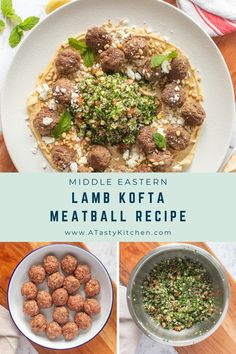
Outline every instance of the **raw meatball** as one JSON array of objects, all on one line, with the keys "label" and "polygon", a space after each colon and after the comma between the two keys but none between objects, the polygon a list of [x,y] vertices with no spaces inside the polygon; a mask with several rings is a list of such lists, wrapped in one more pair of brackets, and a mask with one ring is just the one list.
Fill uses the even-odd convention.
[{"label": "raw meatball", "polygon": [[37,289],[36,285],[34,283],[30,282],[25,282],[22,287],[21,290],[22,297],[23,295],[27,300],[31,300],[36,298],[38,290]]},{"label": "raw meatball", "polygon": [[50,135],[55,128],[59,121],[59,115],[55,112],[46,107],[44,107],[40,109],[40,110],[37,114],[34,119],[33,124],[35,128],[40,135],[45,136]]},{"label": "raw meatball", "polygon": [[42,265],[33,265],[28,272],[29,277],[32,282],[36,284],[40,284],[44,282],[46,276],[45,271]]},{"label": "raw meatball", "polygon": [[76,278],[80,281],[81,284],[83,284],[87,282],[91,279],[91,271],[88,265],[84,264],[79,264],[76,269],[74,274]]},{"label": "raw meatball", "polygon": [[80,329],[87,329],[91,326],[92,322],[92,320],[90,316],[83,312],[78,312],[75,316],[74,320],[77,325],[79,328]]},{"label": "raw meatball", "polygon": [[56,307],[54,308],[52,316],[53,320],[57,322],[58,324],[63,325],[67,323],[69,319],[69,312],[67,308],[63,306],[59,307]]},{"label": "raw meatball", "polygon": [[185,100],[185,94],[183,88],[179,85],[175,83],[171,83],[167,85],[166,85],[161,95],[162,101],[168,106],[172,108],[178,108],[182,106]]},{"label": "raw meatball", "polygon": [[123,45],[123,48],[126,58],[130,60],[139,59],[141,59],[147,56],[149,51],[148,44],[147,40],[145,38],[136,36],[132,36],[126,40]]},{"label": "raw meatball", "polygon": [[111,37],[103,27],[94,27],[90,29],[89,29],[86,34],[85,39],[87,45],[96,52],[104,50],[106,46],[109,46],[112,42],[112,41]]},{"label": "raw meatball", "polygon": [[178,151],[183,150],[189,145],[190,141],[190,135],[183,127],[177,126],[179,127],[171,127],[167,129],[166,136],[168,144],[171,148]]},{"label": "raw meatball", "polygon": [[31,316],[35,316],[39,314],[39,308],[37,302],[34,300],[29,300],[25,301],[25,302],[23,306],[23,311],[26,315]]},{"label": "raw meatball", "polygon": [[55,98],[56,102],[61,103],[59,104],[67,105],[70,103],[72,90],[74,86],[73,82],[68,79],[64,78],[61,78],[55,82],[52,89],[54,98]]},{"label": "raw meatball", "polygon": [[61,288],[57,289],[52,293],[52,299],[53,303],[57,306],[62,306],[66,304],[68,300],[68,293],[65,289]]},{"label": "raw meatball", "polygon": [[43,265],[45,270],[48,275],[49,273],[49,275],[58,271],[59,267],[59,263],[58,259],[54,256],[53,255],[49,255],[45,257],[44,256]]},{"label": "raw meatball", "polygon": [[104,171],[109,164],[109,163],[111,159],[111,155],[108,149],[102,146],[98,145],[94,145],[89,152],[87,157],[88,163],[96,172],[100,172]]},{"label": "raw meatball", "polygon": [[57,70],[59,74],[63,75],[67,75],[75,73],[79,69],[81,60],[80,54],[78,52],[74,51],[71,49],[64,49],[59,52],[59,53],[56,59],[55,64]]},{"label": "raw meatball", "polygon": [[85,292],[88,297],[92,297],[97,295],[98,293],[99,295],[100,289],[100,284],[98,280],[96,279],[92,279],[90,280],[85,284],[84,289]]},{"label": "raw meatball", "polygon": [[64,280],[64,276],[58,272],[51,274],[48,278],[48,285],[50,289],[54,290],[62,287],[63,285]]},{"label": "raw meatball", "polygon": [[76,324],[76,323],[71,321],[71,322],[66,323],[62,328],[62,333],[64,337],[66,340],[70,340],[74,339],[77,335],[78,334],[78,330],[79,330],[77,325]]},{"label": "raw meatball", "polygon": [[171,68],[170,72],[168,76],[170,80],[180,80],[184,79],[187,75],[188,71],[188,65],[189,67],[188,60],[185,56],[181,56],[174,58],[171,62]]},{"label": "raw meatball", "polygon": [[69,309],[73,311],[74,311],[78,312],[83,310],[85,300],[84,299],[81,295],[77,294],[76,295],[70,296],[69,297],[67,304]]},{"label": "raw meatball", "polygon": [[152,172],[152,169],[145,163],[143,163],[139,165],[135,170],[135,172],[141,172],[139,173],[146,172]]},{"label": "raw meatball", "polygon": [[30,324],[32,331],[36,333],[44,332],[46,328],[47,322],[45,315],[39,314],[37,315],[31,319]]},{"label": "raw meatball", "polygon": [[46,309],[51,307],[52,305],[52,298],[50,293],[44,290],[40,291],[39,291],[37,295],[37,302],[39,307],[43,309]]},{"label": "raw meatball", "polygon": [[121,68],[125,61],[125,56],[122,50],[121,50],[117,48],[109,48],[101,54],[100,59],[101,66],[104,72],[109,73],[119,72]]},{"label": "raw meatball", "polygon": [[65,145],[61,145],[59,146],[54,146],[51,152],[52,154],[52,159],[54,163],[60,170],[64,170],[65,169],[70,165],[73,160],[75,156],[75,151],[72,149]]},{"label": "raw meatball", "polygon": [[205,112],[203,108],[199,103],[196,102],[186,101],[182,107],[181,114],[182,118],[184,118],[185,122],[186,125],[195,126],[201,125],[203,122],[205,118]]},{"label": "raw meatball", "polygon": [[165,151],[156,151],[150,154],[149,154],[147,158],[152,165],[152,170],[156,172],[163,172],[167,171],[170,167],[173,161],[173,159],[171,153],[167,150]]},{"label": "raw meatball", "polygon": [[76,258],[73,256],[69,254],[65,256],[64,256],[61,262],[61,266],[63,271],[67,274],[72,274],[75,270],[77,266],[78,262]]},{"label": "raw meatball", "polygon": [[65,277],[64,283],[64,287],[67,291],[69,294],[73,294],[77,292],[77,291],[80,287],[80,283],[78,279],[72,275],[68,275],[70,276]]},{"label": "raw meatball", "polygon": [[161,67],[162,66],[159,66],[155,68],[151,68],[151,59],[149,59],[145,64],[144,69],[143,67],[143,72],[144,78],[148,81],[152,83],[159,82],[157,83],[162,83],[165,77],[166,77],[165,73],[162,72]]},{"label": "raw meatball", "polygon": [[46,327],[46,334],[49,339],[55,339],[61,336],[62,332],[62,329],[60,325],[56,322],[52,321],[53,322],[48,323]]},{"label": "raw meatball", "polygon": [[153,152],[156,148],[156,144],[154,140],[153,139],[153,131],[151,127],[149,126],[148,126],[140,129],[137,136],[137,143],[143,150],[146,154],[149,153]]},{"label": "raw meatball", "polygon": [[93,299],[87,299],[84,304],[84,311],[90,316],[96,315],[96,314],[100,313],[101,309],[101,307],[98,301],[97,300],[92,298]]}]

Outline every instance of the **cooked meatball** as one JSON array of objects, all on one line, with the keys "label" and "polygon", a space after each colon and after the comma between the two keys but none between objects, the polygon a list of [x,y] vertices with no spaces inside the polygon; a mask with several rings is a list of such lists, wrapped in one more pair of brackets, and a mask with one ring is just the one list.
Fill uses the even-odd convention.
[{"label": "cooked meatball", "polygon": [[151,68],[151,59],[149,59],[145,64],[144,69],[143,67],[143,72],[144,78],[148,81],[152,83],[159,82],[157,83],[162,83],[165,77],[166,77],[165,73],[162,72],[161,67],[162,66],[159,66],[155,68]]},{"label": "cooked meatball", "polygon": [[111,159],[111,155],[108,149],[102,146],[98,145],[94,145],[89,152],[87,158],[88,163],[96,172],[100,172],[104,171],[109,164],[109,163]]},{"label": "cooked meatball", "polygon": [[181,56],[174,58],[171,62],[171,68],[170,72],[168,76],[170,80],[180,80],[184,79],[187,75],[188,71],[188,60],[187,58],[183,56]]},{"label": "cooked meatball", "polygon": [[45,136],[50,135],[58,123],[59,121],[59,115],[53,111],[46,107],[44,107],[40,109],[40,110],[37,114],[34,119],[33,124],[35,128],[40,135]]},{"label": "cooked meatball", "polygon": [[74,156],[75,158],[75,154],[74,150],[65,145],[60,145],[62,146],[57,146],[53,147],[52,152],[51,150],[52,155],[52,159],[55,165],[61,170],[63,170],[67,168],[73,160]]},{"label": "cooked meatball", "polygon": [[190,135],[183,127],[177,126],[179,127],[172,127],[168,128],[166,134],[167,142],[170,148],[171,148],[178,151],[183,150],[189,145],[190,141]]},{"label": "cooked meatball", "polygon": [[203,122],[205,118],[205,112],[203,108],[198,102],[188,101],[187,102],[186,101],[182,107],[181,112],[182,119],[183,117],[186,125],[195,126],[201,125]]},{"label": "cooked meatball", "polygon": [[128,60],[141,59],[147,56],[149,51],[148,44],[147,40],[145,38],[136,36],[131,36],[124,42],[123,47],[124,52],[126,57]]},{"label": "cooked meatball", "polygon": [[66,304],[68,300],[68,292],[64,288],[60,288],[55,290],[54,291],[52,294],[52,300],[54,304],[54,305],[58,306],[62,306]]},{"label": "cooked meatball", "polygon": [[28,273],[29,277],[32,282],[36,284],[40,284],[44,282],[46,276],[45,271],[42,265],[34,265],[29,269]]},{"label": "cooked meatball", "polygon": [[67,303],[68,307],[70,310],[78,312],[83,310],[84,304],[84,299],[81,295],[78,294],[74,295],[70,295]]},{"label": "cooked meatball", "polygon": [[149,153],[150,153],[155,150],[156,146],[155,142],[153,139],[153,131],[151,127],[149,126],[148,126],[140,129],[137,136],[137,143],[142,149],[146,154]]},{"label": "cooked meatball", "polygon": [[100,289],[100,284],[98,280],[96,279],[92,279],[90,280],[85,284],[84,289],[85,292],[88,297],[93,297],[97,295],[98,293],[99,295]]},{"label": "cooked meatball", "polygon": [[75,277],[78,279],[81,284],[83,284],[87,282],[91,279],[91,271],[89,266],[85,264],[79,264],[76,269],[74,273]]},{"label": "cooked meatball", "polygon": [[139,165],[135,170],[135,172],[141,172],[139,173],[146,172],[152,172],[152,169],[145,163],[143,163]]},{"label": "cooked meatball", "polygon": [[31,319],[30,324],[32,331],[36,333],[44,332],[46,328],[47,322],[46,317],[44,315],[40,314],[38,314]]},{"label": "cooked meatball", "polygon": [[92,298],[93,299],[87,299],[84,304],[84,311],[90,316],[96,315],[96,314],[100,313],[101,309],[101,307],[98,301],[97,300]]},{"label": "cooked meatball", "polygon": [[111,37],[103,27],[93,27],[87,31],[85,38],[85,41],[87,45],[88,46],[96,52],[104,50],[106,46],[109,46],[112,42],[112,41]]},{"label": "cooked meatball", "polygon": [[80,312],[76,313],[74,320],[77,325],[79,328],[80,329],[88,329],[91,325],[92,324],[92,320],[90,316],[83,312]]},{"label": "cooked meatball", "polygon": [[152,165],[152,170],[156,172],[163,172],[167,171],[170,167],[173,161],[173,159],[171,153],[167,150],[165,151],[156,151],[148,155],[148,160]]},{"label": "cooked meatball", "polygon": [[55,307],[52,314],[52,317],[54,321],[61,325],[63,325],[67,323],[69,319],[69,312],[67,308],[63,306],[59,307]]},{"label": "cooked meatball", "polygon": [[34,300],[27,300],[26,302],[25,300],[23,307],[23,311],[26,315],[31,316],[35,316],[39,314],[39,308],[37,302]]},{"label": "cooked meatball", "polygon": [[80,66],[81,58],[79,53],[71,49],[64,49],[59,52],[57,57],[55,61],[55,65],[57,70],[59,74],[63,75],[67,75],[75,73],[79,68]]},{"label": "cooked meatball", "polygon": [[46,255],[48,256],[44,257],[43,264],[45,270],[48,275],[49,273],[49,275],[58,271],[59,267],[59,262],[57,258],[55,256],[51,255]]},{"label": "cooked meatball", "polygon": [[56,102],[57,102],[63,105],[67,105],[70,103],[71,99],[71,95],[74,84],[69,80],[65,78],[61,78],[55,82],[52,89],[54,98],[55,98]]},{"label": "cooked meatball", "polygon": [[65,289],[66,289],[69,294],[73,294],[77,292],[77,291],[80,287],[80,283],[78,279],[72,275],[68,275],[70,276],[65,277],[64,284],[65,285],[63,285]]},{"label": "cooked meatball", "polygon": [[62,328],[62,333],[64,337],[66,340],[70,340],[74,339],[77,335],[78,334],[78,330],[79,330],[77,325],[76,324],[76,323],[71,321],[71,322],[66,323]]},{"label": "cooked meatball", "polygon": [[109,73],[119,72],[121,68],[125,61],[125,56],[122,50],[121,50],[117,48],[109,48],[101,54],[100,59],[101,66],[104,72]]},{"label": "cooked meatball", "polygon": [[52,321],[53,322],[48,323],[46,327],[46,334],[49,339],[55,339],[61,336],[62,332],[62,329],[60,325],[56,322]]},{"label": "cooked meatball", "polygon": [[38,290],[37,289],[36,285],[32,282],[28,282],[30,281],[24,283],[21,289],[21,293],[27,300],[31,300],[36,298]]},{"label": "cooked meatball", "polygon": [[62,287],[63,285],[64,280],[64,276],[58,272],[56,272],[52,274],[48,277],[48,285],[50,289],[54,290]]},{"label": "cooked meatball", "polygon": [[44,290],[40,291],[39,291],[37,295],[37,303],[39,307],[39,308],[46,309],[51,307],[52,305],[52,298],[50,293]]},{"label": "cooked meatball", "polygon": [[182,106],[185,100],[185,94],[183,88],[175,83],[171,83],[167,85],[166,85],[162,92],[161,97],[163,102],[168,106],[172,108],[178,108]]},{"label": "cooked meatball", "polygon": [[61,266],[63,271],[67,274],[73,274],[76,268],[78,263],[77,259],[73,256],[69,254],[65,256],[64,256],[61,262]]}]

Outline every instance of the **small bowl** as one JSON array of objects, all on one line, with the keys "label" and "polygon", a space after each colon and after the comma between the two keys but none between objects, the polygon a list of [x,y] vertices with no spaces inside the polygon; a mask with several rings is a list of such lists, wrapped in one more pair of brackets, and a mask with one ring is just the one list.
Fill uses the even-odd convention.
[{"label": "small bowl", "polygon": [[[52,244],[37,249],[26,255],[16,267],[12,274],[8,287],[8,306],[12,320],[13,320],[16,326],[23,335],[35,343],[47,348],[60,350],[61,349],[69,349],[81,346],[88,342],[98,335],[100,331],[104,328],[111,314],[114,298],[112,284],[109,274],[103,264],[91,253],[79,247],[67,244]],[[101,291],[97,298],[101,305],[101,313],[93,317],[92,326],[87,331],[81,330],[76,338],[70,341],[66,341],[63,337],[55,340],[49,340],[45,334],[36,334],[32,332],[29,323],[30,317],[24,315],[23,310],[23,305],[24,299],[21,295],[21,288],[23,283],[28,280],[28,271],[31,266],[38,263],[42,263],[44,257],[49,254],[53,254],[61,260],[64,255],[69,253],[76,257],[80,263],[87,263],[90,267],[93,276],[99,280],[101,287]],[[50,322],[51,320],[52,308],[40,311],[47,317]],[[46,283],[39,286],[39,289],[47,289]],[[70,311],[70,320],[72,320],[75,313]],[[84,295],[83,291],[79,290],[80,294]]]},{"label": "small bowl", "polygon": [[[225,271],[219,262],[213,256],[203,249],[190,244],[170,244],[161,246],[145,255],[137,264],[130,277],[127,289],[127,299],[129,310],[134,321],[141,330],[149,337],[153,340],[161,343],[173,346],[186,346],[195,344],[205,339],[215,332],[222,322],[227,312],[229,301],[229,285]],[[212,282],[215,295],[216,295],[215,304],[216,309],[212,316],[205,321],[194,324],[191,328],[183,330],[179,332],[165,329],[156,323],[145,311],[142,300],[141,286],[146,275],[153,269],[154,265],[159,263],[165,259],[170,259],[175,257],[187,257],[193,260],[198,261],[206,268],[209,277]]]}]

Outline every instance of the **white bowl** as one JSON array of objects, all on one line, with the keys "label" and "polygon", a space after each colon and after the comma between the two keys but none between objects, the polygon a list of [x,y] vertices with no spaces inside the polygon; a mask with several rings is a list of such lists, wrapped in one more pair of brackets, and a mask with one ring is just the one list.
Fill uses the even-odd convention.
[{"label": "white bowl", "polygon": [[[111,314],[113,303],[113,292],[112,283],[108,273],[103,264],[91,253],[79,247],[66,244],[53,244],[39,248],[26,255],[16,267],[11,277],[8,288],[8,307],[13,321],[22,334],[35,343],[51,349],[68,349],[80,346],[88,342],[98,335],[100,331],[104,328]],[[28,280],[28,269],[34,264],[41,263],[46,255],[51,254],[55,255],[61,260],[64,255],[69,253],[78,258],[79,262],[88,264],[91,268],[92,275],[99,280],[101,287],[101,293],[96,297],[99,301],[101,305],[101,313],[93,317],[92,325],[89,330],[83,331],[81,330],[76,338],[70,341],[65,341],[62,337],[55,340],[49,340],[45,334],[36,334],[32,332],[29,324],[30,318],[25,316],[22,310],[24,299],[21,295],[21,288],[23,283]],[[52,308],[50,309],[40,311],[51,321]],[[41,289],[47,289],[46,282],[38,287]],[[73,319],[74,312],[70,312],[70,318]],[[83,295],[83,290],[78,291]]]}]

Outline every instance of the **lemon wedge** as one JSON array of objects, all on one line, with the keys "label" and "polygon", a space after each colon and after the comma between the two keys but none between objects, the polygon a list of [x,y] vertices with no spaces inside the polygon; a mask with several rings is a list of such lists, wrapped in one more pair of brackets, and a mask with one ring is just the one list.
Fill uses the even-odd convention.
[{"label": "lemon wedge", "polygon": [[46,6],[45,8],[46,14],[48,14],[52,12],[63,5],[70,2],[72,0],[49,0],[49,1]]}]

